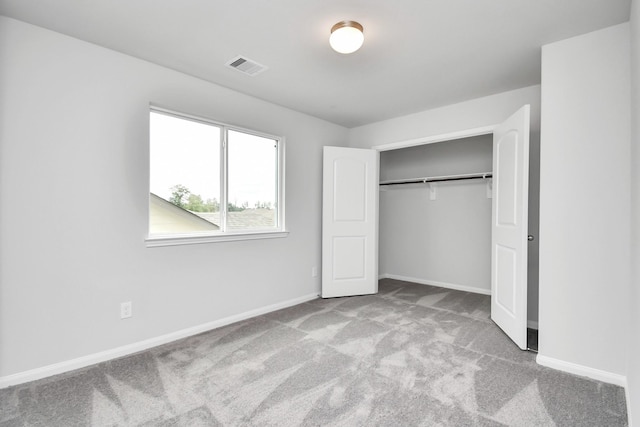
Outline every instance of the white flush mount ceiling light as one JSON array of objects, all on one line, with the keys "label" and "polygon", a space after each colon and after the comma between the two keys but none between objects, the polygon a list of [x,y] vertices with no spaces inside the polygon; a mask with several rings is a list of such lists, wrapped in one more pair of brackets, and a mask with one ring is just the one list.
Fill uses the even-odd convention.
[{"label": "white flush mount ceiling light", "polygon": [[363,29],[362,25],[354,21],[342,21],[337,23],[332,27],[329,42],[332,48],[337,52],[344,54],[352,53],[358,50],[362,45],[364,40]]}]

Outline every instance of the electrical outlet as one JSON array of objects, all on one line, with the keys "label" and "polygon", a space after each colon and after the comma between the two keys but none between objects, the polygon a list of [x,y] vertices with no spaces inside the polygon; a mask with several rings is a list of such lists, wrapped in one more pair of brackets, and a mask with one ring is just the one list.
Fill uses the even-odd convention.
[{"label": "electrical outlet", "polygon": [[315,267],[312,267],[311,271],[311,275],[313,278],[318,277],[318,268],[314,266]]},{"label": "electrical outlet", "polygon": [[132,304],[131,300],[126,302],[122,302],[120,306],[120,311],[121,319],[124,319],[132,317]]}]

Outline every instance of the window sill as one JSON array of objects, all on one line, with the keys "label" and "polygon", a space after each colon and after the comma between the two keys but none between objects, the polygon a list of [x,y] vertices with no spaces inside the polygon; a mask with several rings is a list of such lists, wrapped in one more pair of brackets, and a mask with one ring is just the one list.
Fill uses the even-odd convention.
[{"label": "window sill", "polygon": [[150,236],[145,239],[146,247],[156,247],[214,243],[232,241],[256,240],[261,239],[283,238],[288,236],[289,231],[258,231],[254,232],[247,232],[227,233],[215,235],[164,235]]}]

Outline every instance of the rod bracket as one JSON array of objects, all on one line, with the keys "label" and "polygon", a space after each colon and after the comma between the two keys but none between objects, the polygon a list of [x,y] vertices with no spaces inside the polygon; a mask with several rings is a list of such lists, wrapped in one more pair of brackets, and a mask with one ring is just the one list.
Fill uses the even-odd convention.
[{"label": "rod bracket", "polygon": [[425,181],[425,183],[427,186],[429,194],[429,200],[436,200],[437,198],[436,184],[433,182],[429,182]]}]

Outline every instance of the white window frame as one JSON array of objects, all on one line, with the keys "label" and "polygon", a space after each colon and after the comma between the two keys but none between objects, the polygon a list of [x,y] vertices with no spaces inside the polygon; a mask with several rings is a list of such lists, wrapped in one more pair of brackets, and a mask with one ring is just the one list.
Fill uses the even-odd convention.
[{"label": "white window frame", "polygon": [[[211,243],[230,241],[278,238],[285,238],[289,233],[285,227],[285,138],[223,123],[197,116],[178,112],[160,107],[151,105],[149,111],[182,119],[189,120],[219,127],[221,134],[221,150],[220,163],[221,185],[220,203],[221,209],[221,231],[209,232],[196,232],[177,234],[149,234],[149,227],[150,216],[149,207],[147,202],[147,236],[145,240],[147,247],[154,247]],[[226,230],[226,224],[228,208],[228,149],[227,138],[229,130],[266,138],[276,140],[277,150],[277,212],[277,227],[266,229],[244,230]],[[148,156],[149,164],[147,179],[148,187],[146,193],[150,194],[150,156]],[[149,138],[149,148],[151,143]]]}]

